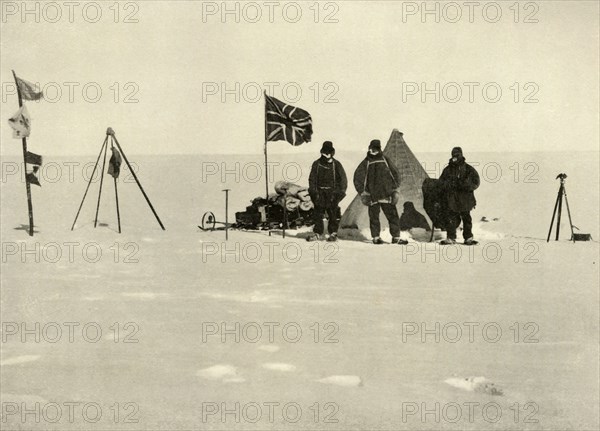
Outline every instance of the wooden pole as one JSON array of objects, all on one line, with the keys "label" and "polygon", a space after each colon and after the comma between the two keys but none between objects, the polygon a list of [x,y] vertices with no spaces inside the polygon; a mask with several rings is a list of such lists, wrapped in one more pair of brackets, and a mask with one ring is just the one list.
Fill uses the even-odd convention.
[{"label": "wooden pole", "polygon": [[148,197],[144,190],[128,160],[119,143],[115,135],[112,134],[113,139],[119,150],[138,186],[150,208],[163,231],[165,228],[160,219]]},{"label": "wooden pole", "polygon": [[267,161],[268,163],[267,148],[267,114],[266,116],[267,110],[267,98],[266,91],[264,91],[265,103],[265,120],[264,124],[265,128],[264,154],[265,164],[265,174],[266,198],[268,202],[268,196],[269,192],[268,187],[268,171],[267,167],[268,167]]},{"label": "wooden pole", "polygon": [[118,193],[117,184],[117,180],[115,177],[114,180],[115,193],[116,201],[116,205],[118,224],[118,230],[120,234],[121,232],[120,212],[119,209]]},{"label": "wooden pole", "polygon": [[100,158],[104,149],[104,148],[107,144],[108,135],[107,135],[101,148],[93,171],[91,176],[88,182],[83,198],[81,202],[75,218],[72,225],[71,230],[72,231],[73,230],[81,210],[87,194],[91,184],[91,182],[94,177],[99,161]]},{"label": "wooden pole", "polygon": [[[22,137],[23,162],[24,161],[23,167],[25,171],[25,178],[27,198],[28,206],[29,228],[29,235],[33,236],[34,231],[33,210],[31,195],[31,189],[29,181],[27,180],[26,169],[27,164],[26,160],[27,150],[27,142],[26,137]],[[12,70],[13,75],[17,89],[19,108],[23,106],[21,91],[18,82],[15,71]]]},{"label": "wooden pole", "polygon": [[269,195],[268,176],[268,164],[267,147],[267,143],[265,140],[264,148],[265,168],[265,179],[266,177],[265,186],[265,195],[268,202]]},{"label": "wooden pole", "polygon": [[96,216],[95,214],[94,229],[95,227],[96,229],[98,216],[102,190],[103,184],[103,180],[106,162],[107,149],[108,145],[106,143],[104,146],[104,157],[102,169],[101,174],[101,178],[97,203]]},{"label": "wooden pole", "polygon": [[265,215],[268,228],[270,223],[268,223],[269,217],[269,191],[268,168],[268,161],[267,144],[268,140],[267,131],[267,96],[266,91],[264,91],[265,105],[265,120],[264,124],[265,128],[264,154],[265,164],[265,178],[266,204]]},{"label": "wooden pole", "polygon": [[[120,234],[121,232],[120,211],[119,208],[118,190],[117,185],[117,178],[113,176],[115,192],[116,206],[117,215],[118,223],[118,228]],[[111,151],[113,148],[113,143],[111,139]]]},{"label": "wooden pole", "polygon": [[230,190],[231,189],[225,189],[221,191],[224,191],[225,193],[225,226],[226,242],[228,239],[228,229],[229,225],[228,220],[228,194]]}]

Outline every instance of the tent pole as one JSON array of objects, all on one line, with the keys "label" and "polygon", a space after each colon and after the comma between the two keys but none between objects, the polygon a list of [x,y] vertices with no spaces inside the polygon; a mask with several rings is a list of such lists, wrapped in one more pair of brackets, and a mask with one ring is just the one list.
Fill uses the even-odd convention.
[{"label": "tent pole", "polygon": [[115,135],[113,133],[112,137],[128,167],[138,186],[155,217],[161,228],[165,231],[165,228],[154,208],[143,188],[128,160],[119,143]]},{"label": "tent pole", "polygon": [[75,218],[71,228],[71,232],[73,230],[81,210],[87,194],[91,184],[91,182],[94,177],[99,161],[100,158],[104,149],[104,147],[107,143],[108,135],[107,135],[102,146],[94,167],[94,169],[90,178],[83,197],[78,210]]},{"label": "tent pole", "polygon": [[[95,217],[94,226],[96,229],[97,224],[99,209],[103,184],[103,180],[105,167],[106,163],[107,147],[108,147],[107,143],[105,143],[104,148],[104,156],[102,169],[101,174],[101,178],[98,197],[96,213]],[[108,134],[107,137],[108,139]]]},{"label": "tent pole", "polygon": [[[24,162],[23,167],[25,176],[26,190],[28,206],[29,230],[29,236],[33,236],[34,231],[33,210],[31,194],[31,189],[29,181],[27,180],[26,169],[27,164],[26,160],[27,150],[27,142],[26,137],[22,137],[22,144],[23,158]],[[15,71],[12,70],[13,75],[17,89],[19,108],[23,106],[22,96],[21,92],[16,75]]]}]

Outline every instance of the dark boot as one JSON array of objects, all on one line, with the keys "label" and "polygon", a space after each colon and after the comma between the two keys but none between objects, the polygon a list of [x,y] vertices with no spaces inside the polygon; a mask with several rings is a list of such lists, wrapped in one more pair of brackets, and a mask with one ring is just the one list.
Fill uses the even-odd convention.
[{"label": "dark boot", "polygon": [[447,238],[447,239],[440,241],[440,243],[438,244],[445,245],[452,245],[456,244],[456,240],[451,238]]}]

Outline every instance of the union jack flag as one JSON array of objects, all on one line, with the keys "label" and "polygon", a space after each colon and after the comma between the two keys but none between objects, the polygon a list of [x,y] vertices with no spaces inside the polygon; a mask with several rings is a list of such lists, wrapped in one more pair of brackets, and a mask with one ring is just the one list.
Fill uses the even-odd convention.
[{"label": "union jack flag", "polygon": [[33,101],[41,99],[43,96],[43,91],[37,91],[36,85],[23,79],[16,77],[16,81],[23,100],[28,100]]},{"label": "union jack flag", "polygon": [[265,94],[266,102],[266,141],[275,141],[284,140],[295,146],[301,145],[305,142],[310,142],[313,131],[312,128],[312,120],[310,114],[306,111],[300,108],[289,105],[275,98]]}]

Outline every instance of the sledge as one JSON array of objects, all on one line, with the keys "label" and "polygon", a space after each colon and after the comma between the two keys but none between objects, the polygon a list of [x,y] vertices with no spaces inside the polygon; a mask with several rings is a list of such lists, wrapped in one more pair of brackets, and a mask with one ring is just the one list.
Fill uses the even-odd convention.
[{"label": "sledge", "polygon": [[[201,224],[196,226],[203,231],[220,231],[228,229],[241,230],[264,230],[280,228],[281,227],[279,224],[269,223],[262,223],[254,225],[250,228],[246,227],[244,224],[236,223],[228,223],[217,221],[213,212],[211,211],[206,211],[201,220]],[[221,225],[223,226],[216,226]]]},{"label": "sledge", "polygon": [[228,189],[222,190],[226,193],[225,200],[225,222],[218,221],[212,211],[205,212],[198,227],[202,231],[225,230],[227,239],[227,230],[232,229],[254,231],[272,231],[281,230],[285,238],[285,229],[295,229],[300,227],[313,225],[312,215],[314,206],[308,193],[308,188],[284,181],[278,181],[275,186],[276,194],[270,194],[268,198],[258,197],[252,199],[244,211],[235,212],[235,223],[229,223],[227,218],[228,212]]}]

